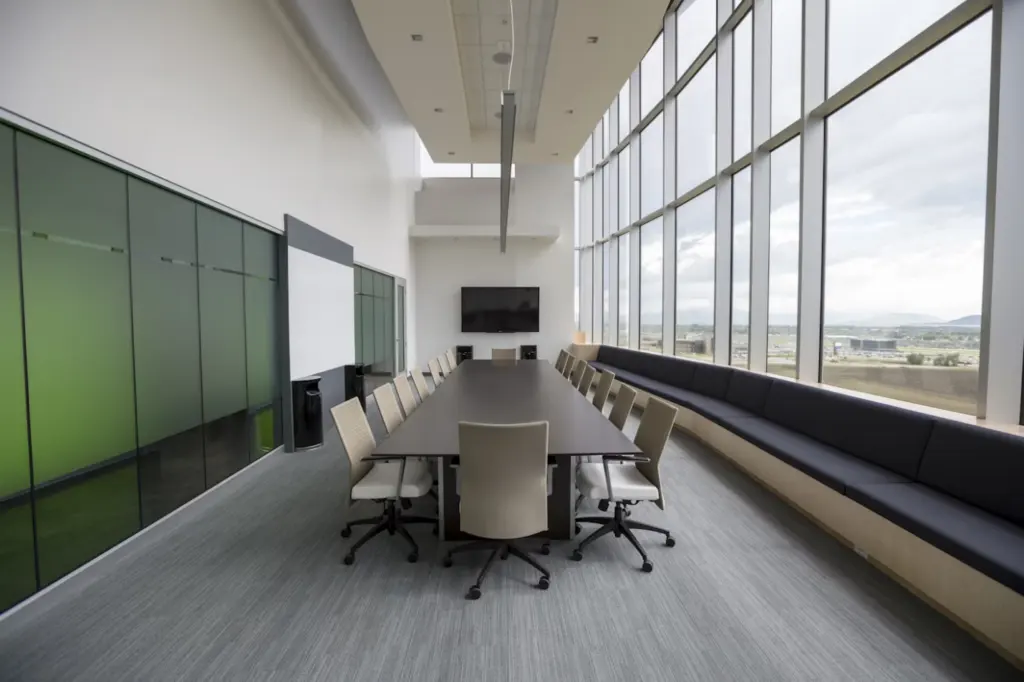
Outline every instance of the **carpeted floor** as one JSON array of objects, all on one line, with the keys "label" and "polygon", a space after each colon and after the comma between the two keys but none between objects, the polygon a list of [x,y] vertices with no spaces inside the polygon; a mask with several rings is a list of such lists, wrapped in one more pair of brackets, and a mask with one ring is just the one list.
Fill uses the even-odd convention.
[{"label": "carpeted floor", "polygon": [[268,457],[55,590],[0,621],[0,681],[160,681],[167,680],[514,681],[846,680],[980,681],[1022,679],[1019,672],[723,460],[676,433],[662,462],[669,509],[640,508],[635,516],[673,529],[678,545],[669,550],[654,535],[642,537],[656,566],[652,575],[639,572],[639,560],[625,539],[603,538],[589,550],[583,563],[568,561],[569,543],[558,543],[544,560],[553,573],[551,589],[535,590],[536,574],[519,561],[499,562],[485,583],[483,598],[471,603],[462,598],[485,556],[461,555],[451,570],[440,567],[436,542],[426,526],[412,530],[421,546],[421,563],[409,565],[400,539],[383,536],[366,545],[351,568],[340,564],[343,468],[336,438],[320,451]]}]

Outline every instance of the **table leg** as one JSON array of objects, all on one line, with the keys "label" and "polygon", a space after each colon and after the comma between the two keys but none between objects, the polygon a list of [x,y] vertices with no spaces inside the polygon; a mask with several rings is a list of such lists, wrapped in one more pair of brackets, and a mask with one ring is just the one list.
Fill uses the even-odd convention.
[{"label": "table leg", "polygon": [[574,477],[574,463],[572,458],[565,457],[557,459],[552,478],[552,493],[548,503],[548,537],[555,539],[572,539],[574,531],[575,520]]},{"label": "table leg", "polygon": [[456,470],[451,466],[452,458],[446,457],[440,461],[441,470],[439,474],[439,512],[441,521],[439,535],[440,541],[449,541],[457,539],[460,535],[459,501],[456,492]]}]

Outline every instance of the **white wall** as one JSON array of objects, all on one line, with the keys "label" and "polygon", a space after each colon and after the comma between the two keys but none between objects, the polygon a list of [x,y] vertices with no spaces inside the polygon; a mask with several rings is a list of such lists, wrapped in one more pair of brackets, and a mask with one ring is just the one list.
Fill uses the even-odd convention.
[{"label": "white wall", "polygon": [[[312,61],[272,0],[0,0],[0,106],[269,224],[281,227],[286,212],[353,245],[356,261],[407,279],[409,271],[408,229],[411,221],[416,152],[415,133],[410,127],[392,126],[370,133]],[[410,359],[415,357],[415,326],[410,324]]]},{"label": "white wall", "polygon": [[[492,347],[508,347],[536,343],[541,358],[554,360],[559,349],[571,343],[573,328],[573,174],[571,165],[517,165],[516,192],[513,198],[517,220],[558,225],[560,237],[555,241],[536,239],[510,238],[506,254],[499,254],[496,222],[494,228],[495,239],[473,238],[462,239],[440,238],[414,239],[412,252],[414,283],[419,293],[416,303],[416,331],[420,365],[453,345],[473,345],[477,357],[488,358]],[[536,333],[510,334],[461,334],[461,286],[540,286],[540,331]],[[476,211],[474,202],[460,202],[458,196],[451,196],[449,217],[432,210],[432,218],[450,220],[449,224],[465,224],[461,211]],[[509,233],[514,233],[516,225],[510,224]],[[467,186],[466,193],[472,193],[472,186]]]}]

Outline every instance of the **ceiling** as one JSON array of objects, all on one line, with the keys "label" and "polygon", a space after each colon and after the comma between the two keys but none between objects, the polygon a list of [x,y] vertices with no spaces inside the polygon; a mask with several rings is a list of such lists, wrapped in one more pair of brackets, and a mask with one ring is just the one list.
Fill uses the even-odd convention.
[{"label": "ceiling", "polygon": [[406,113],[435,162],[499,162],[500,96],[509,83],[511,55],[511,89],[517,93],[517,131],[514,160],[519,163],[570,162],[659,32],[667,1],[661,0],[351,0],[368,41]]}]

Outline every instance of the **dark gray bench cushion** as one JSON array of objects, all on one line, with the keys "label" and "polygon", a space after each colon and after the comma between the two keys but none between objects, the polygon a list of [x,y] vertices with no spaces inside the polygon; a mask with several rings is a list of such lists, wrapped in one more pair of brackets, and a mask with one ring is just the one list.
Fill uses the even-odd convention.
[{"label": "dark gray bench cushion", "polygon": [[852,483],[910,483],[909,479],[865,461],[789,429],[759,417],[732,420],[729,427],[734,433],[810,476],[841,493],[845,493]]},{"label": "dark gray bench cushion", "polygon": [[764,413],[766,418],[780,425],[808,436],[913,480],[917,476],[919,464],[934,423],[934,418],[907,410],[785,380],[772,381]]},{"label": "dark gray bench cushion", "polygon": [[732,368],[704,363],[696,363],[691,389],[701,394],[721,400],[725,400],[729,387],[730,380],[733,373]]},{"label": "dark gray bench cushion", "polygon": [[692,381],[695,363],[668,356],[635,350],[606,346],[602,345],[599,349],[596,361],[610,367],[629,371],[638,375],[657,379],[663,382],[682,388],[689,388]]},{"label": "dark gray bench cushion", "polygon": [[917,481],[1020,526],[1024,526],[1024,438],[972,425],[960,424],[945,420],[937,420],[923,457]]},{"label": "dark gray bench cushion", "polygon": [[728,390],[725,399],[730,403],[740,407],[758,416],[763,416],[769,392],[773,381],[771,377],[742,370],[733,370]]},{"label": "dark gray bench cushion", "polygon": [[1024,529],[943,493],[920,484],[867,484],[853,483],[848,490],[848,495],[854,500],[904,528],[917,536],[1017,592],[1024,595]]}]

